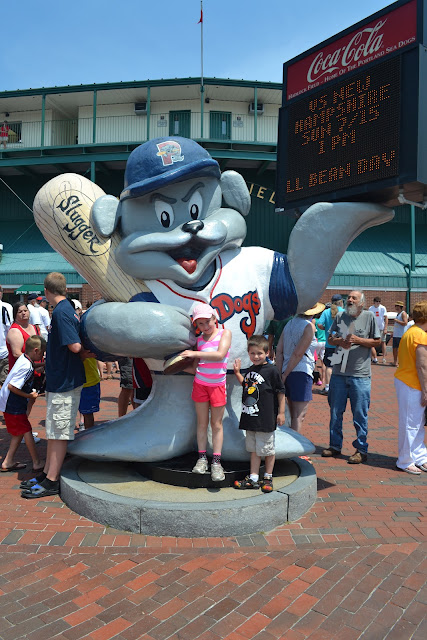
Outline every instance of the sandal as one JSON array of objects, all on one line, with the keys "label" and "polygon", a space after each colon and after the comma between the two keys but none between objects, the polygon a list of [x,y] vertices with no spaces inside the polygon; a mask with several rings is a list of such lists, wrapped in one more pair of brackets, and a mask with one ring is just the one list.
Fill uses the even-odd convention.
[{"label": "sandal", "polygon": [[28,489],[24,489],[21,493],[21,497],[27,499],[32,499],[41,498],[49,496],[59,495],[59,483],[57,488],[48,489],[37,483],[33,485]]},{"label": "sandal", "polygon": [[246,476],[244,479],[239,481],[237,479],[234,483],[234,487],[237,489],[259,489],[260,487],[259,483],[254,481],[249,477],[251,476]]},{"label": "sandal", "polygon": [[27,480],[23,480],[20,484],[20,489],[24,490],[25,489],[29,489],[39,483],[35,477],[32,478]]},{"label": "sandal", "polygon": [[420,465],[416,464],[415,465],[416,467],[422,471],[427,472],[427,462],[424,463]]},{"label": "sandal", "polygon": [[1,467],[1,472],[4,473],[17,471],[25,469],[27,465],[23,463],[16,462],[10,467]]},{"label": "sandal", "polygon": [[265,493],[269,493],[273,491],[273,480],[269,478],[264,478],[261,483],[261,491]]},{"label": "sandal", "polygon": [[409,474],[416,475],[421,475],[421,471],[415,466],[417,465],[411,465],[404,469],[402,469],[396,466],[396,470],[397,469],[400,471],[405,472]]}]

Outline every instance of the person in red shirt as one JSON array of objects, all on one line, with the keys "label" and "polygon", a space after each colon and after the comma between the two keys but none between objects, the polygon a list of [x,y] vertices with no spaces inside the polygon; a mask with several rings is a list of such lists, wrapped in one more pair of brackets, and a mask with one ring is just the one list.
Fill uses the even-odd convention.
[{"label": "person in red shirt", "polygon": [[0,129],[0,141],[4,148],[6,149],[10,127],[8,125],[7,120],[4,120],[4,121]]}]

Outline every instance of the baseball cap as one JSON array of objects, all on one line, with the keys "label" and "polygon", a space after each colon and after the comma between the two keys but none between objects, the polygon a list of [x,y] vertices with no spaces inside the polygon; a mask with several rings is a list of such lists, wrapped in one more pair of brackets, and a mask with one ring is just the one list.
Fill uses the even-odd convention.
[{"label": "baseball cap", "polygon": [[332,303],[343,300],[342,299],[342,295],[338,294],[334,294],[331,299]]},{"label": "baseball cap", "polygon": [[192,314],[193,322],[200,318],[210,319],[213,315],[218,319],[218,315],[215,309],[214,309],[209,305],[205,303],[202,303],[195,306]]},{"label": "baseball cap", "polygon": [[124,189],[120,196],[120,201],[127,199],[141,196],[174,183],[197,177],[213,177],[220,178],[220,170],[219,165],[206,150],[193,140],[177,136],[152,139],[134,149],[128,159],[125,172]]},{"label": "baseball cap", "polygon": [[38,295],[39,294],[34,293],[30,293],[32,294],[29,294],[27,299],[28,301],[37,299]]},{"label": "baseball cap", "polygon": [[82,309],[82,305],[80,301],[76,299],[72,299],[72,303],[74,304],[75,309]]},{"label": "baseball cap", "polygon": [[48,302],[47,298],[44,296],[39,296],[35,299],[40,302],[44,301],[47,302]]}]

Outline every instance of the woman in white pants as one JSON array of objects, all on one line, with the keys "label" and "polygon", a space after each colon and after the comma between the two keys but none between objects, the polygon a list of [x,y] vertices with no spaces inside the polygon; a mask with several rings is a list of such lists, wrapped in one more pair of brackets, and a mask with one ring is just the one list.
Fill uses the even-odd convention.
[{"label": "woman in white pants", "polygon": [[406,331],[400,341],[398,354],[399,360],[399,367],[395,374],[395,387],[398,401],[399,411],[398,456],[396,467],[401,470],[414,475],[420,475],[422,471],[427,472],[427,448],[424,443],[425,427],[425,411],[427,404],[427,301],[415,304],[412,315],[415,324]]}]

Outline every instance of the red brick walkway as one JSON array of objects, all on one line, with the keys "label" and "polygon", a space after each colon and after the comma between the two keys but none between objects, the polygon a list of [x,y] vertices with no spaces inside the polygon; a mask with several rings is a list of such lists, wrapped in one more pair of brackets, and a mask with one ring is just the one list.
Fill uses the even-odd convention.
[{"label": "red brick walkway", "polygon": [[[397,409],[393,386],[393,368],[379,365],[373,370],[373,390],[370,417],[370,456],[368,465],[347,465],[346,458],[352,451],[353,427],[346,420],[344,457],[330,461],[319,457],[320,449],[328,443],[328,399],[316,394],[307,416],[305,432],[319,449],[313,457],[319,486],[317,503],[300,521],[254,535],[223,538],[157,538],[112,530],[74,514],[57,498],[26,502],[19,497],[19,479],[30,475],[22,473],[1,474],[0,575],[0,639],[72,639],[211,640],[273,640],[281,637],[290,640],[368,639],[373,640],[424,640],[427,636],[427,546],[426,542],[427,524],[426,494],[427,474],[416,478],[395,470]],[[119,381],[103,381],[102,419],[115,416]],[[38,400],[32,416],[33,427],[43,437],[44,400]],[[0,443],[3,456],[9,442],[5,427],[0,427]],[[28,461],[25,447],[21,447],[18,460]]]}]

